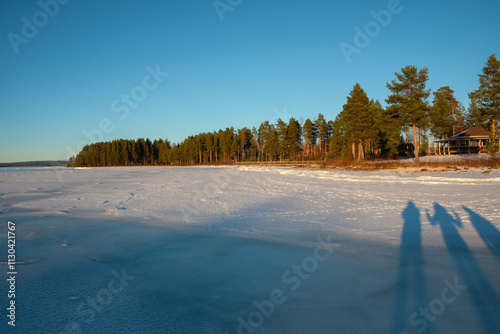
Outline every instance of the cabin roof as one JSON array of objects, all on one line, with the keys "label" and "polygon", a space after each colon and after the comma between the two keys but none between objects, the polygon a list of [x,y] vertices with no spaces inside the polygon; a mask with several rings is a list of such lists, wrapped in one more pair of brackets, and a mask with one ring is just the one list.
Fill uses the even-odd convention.
[{"label": "cabin roof", "polygon": [[[490,134],[490,132],[481,128],[477,127],[472,127],[459,133],[454,135],[454,136],[444,139],[438,140],[435,141],[437,142],[445,142],[453,140],[458,140],[479,139],[488,139]],[[500,137],[500,132],[496,132],[496,136]]]},{"label": "cabin roof", "polygon": [[451,138],[456,137],[454,138],[461,137],[466,137],[489,136],[489,132],[488,131],[478,127],[472,127],[455,135]]}]

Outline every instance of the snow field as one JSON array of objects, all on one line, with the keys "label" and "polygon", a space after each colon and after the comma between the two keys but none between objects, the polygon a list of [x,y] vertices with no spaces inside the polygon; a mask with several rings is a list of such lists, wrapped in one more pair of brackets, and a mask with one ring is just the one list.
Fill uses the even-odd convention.
[{"label": "snow field", "polygon": [[[430,332],[447,333],[494,333],[500,325],[495,313],[499,310],[500,212],[498,206],[500,174],[497,170],[485,175],[480,171],[411,174],[388,171],[361,172],[254,167],[150,167],[146,168],[98,168],[67,170],[59,172],[0,173],[0,217],[16,222],[19,229],[17,252],[26,264],[19,267],[19,327],[26,333],[96,332],[209,333],[402,333]],[[459,294],[451,294],[449,285],[455,283],[468,287]],[[132,278],[120,286],[116,273]],[[1,225],[0,246],[5,242],[5,228]],[[326,241],[332,248],[320,248]]]}]

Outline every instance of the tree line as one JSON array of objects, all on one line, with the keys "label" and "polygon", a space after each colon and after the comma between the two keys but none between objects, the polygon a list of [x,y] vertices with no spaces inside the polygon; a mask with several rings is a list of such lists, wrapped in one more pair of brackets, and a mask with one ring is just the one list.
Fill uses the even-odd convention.
[{"label": "tree line", "polygon": [[428,80],[428,69],[409,66],[402,68],[400,73],[395,73],[395,79],[386,85],[390,92],[386,100],[387,108],[383,107],[379,101],[370,99],[359,84],[355,84],[340,112],[334,120],[327,120],[321,113],[315,119],[298,120],[292,117],[287,121],[279,118],[275,124],[265,121],[259,127],[235,129],[231,128],[190,136],[176,145],[165,139],[153,140],[141,138],[136,140],[124,139],[88,144],[69,162],[75,166],[181,165],[242,161],[259,161],[350,158],[359,160],[375,157],[386,157],[391,158],[412,153],[417,163],[421,154],[427,153],[431,139],[450,137],[471,126],[477,126],[491,131],[490,154],[498,153],[495,137],[496,122],[500,117],[500,62],[493,53],[488,59],[479,78],[479,87],[469,94],[470,103],[467,109],[455,99],[453,90],[448,86],[443,86],[433,93],[432,103],[428,101],[431,91],[425,87]]}]

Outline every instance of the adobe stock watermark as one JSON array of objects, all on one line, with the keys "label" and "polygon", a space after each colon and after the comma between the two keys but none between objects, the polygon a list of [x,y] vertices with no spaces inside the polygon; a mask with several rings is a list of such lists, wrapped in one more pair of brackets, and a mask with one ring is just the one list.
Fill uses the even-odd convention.
[{"label": "adobe stock watermark", "polygon": [[225,20],[224,16],[226,12],[233,12],[236,7],[240,6],[243,2],[243,0],[214,0],[212,4],[221,22]]},{"label": "adobe stock watermark", "polygon": [[373,38],[377,37],[381,32],[383,28],[387,27],[391,22],[393,16],[401,13],[404,8],[399,0],[390,0],[387,4],[387,9],[383,9],[377,12],[373,10],[369,13],[374,19],[365,24],[364,30],[357,26],[354,27],[355,35],[353,39],[353,44],[342,42],[339,46],[348,64],[351,63],[353,54],[358,54],[370,44]]},{"label": "adobe stock watermark", "polygon": [[[331,234],[324,240],[318,239],[319,244],[315,247],[312,255],[303,259],[300,265],[295,264],[289,269],[283,272],[281,279],[282,283],[286,285],[291,292],[295,292],[301,287],[302,283],[310,277],[313,273],[317,271],[321,263],[327,260],[340,245],[332,241]],[[274,313],[277,307],[284,304],[287,299],[285,291],[278,289],[273,289],[269,295],[269,299],[265,299],[260,301],[254,300],[252,304],[256,309],[249,313],[245,320],[242,316],[237,317],[237,334],[253,334],[258,328],[264,324],[265,320],[270,318]]]},{"label": "adobe stock watermark", "polygon": [[[296,119],[296,120],[300,120],[296,116],[288,113],[288,108],[287,106],[283,106],[281,111],[277,108],[273,108],[272,113],[273,111],[274,117],[271,119],[270,124],[277,124],[279,119],[280,119],[284,122],[288,123],[289,121],[292,117]],[[299,118],[302,119],[302,117]]]},{"label": "adobe stock watermark", "polygon": [[113,269],[110,273],[114,276],[109,281],[106,287],[101,289],[92,297],[87,298],[85,302],[80,303],[76,308],[77,318],[68,322],[63,330],[57,334],[77,334],[82,333],[79,323],[83,323],[90,324],[95,320],[96,314],[103,311],[107,305],[111,303],[116,295],[120,294],[128,286],[130,282],[134,280],[136,276],[131,276],[126,273],[123,267],[120,273]]},{"label": "adobe stock watermark", "polygon": [[202,189],[196,189],[191,196],[191,202],[187,205],[181,204],[180,208],[182,212],[184,223],[191,223],[191,218],[194,214],[202,212],[209,204],[209,199],[215,199],[222,190],[228,186],[232,178],[242,172],[237,168],[224,168],[224,169],[212,172],[210,178],[212,181],[204,185]]},{"label": "adobe stock watermark", "polygon": [[[418,311],[411,314],[408,320],[409,325],[416,328],[417,333],[423,333],[428,328],[429,324],[435,321],[439,315],[440,315],[446,310],[446,306],[456,301],[456,300],[468,287],[459,283],[456,276],[452,283],[447,278],[443,281],[445,285],[441,292],[440,297],[433,300],[429,303],[428,307],[419,307]],[[407,332],[403,331],[399,334],[410,334]]]},{"label": "adobe stock watermark", "polygon": [[[167,72],[162,72],[158,63],[154,70],[151,66],[147,66],[145,69],[147,73],[143,78],[141,84],[133,87],[128,94],[121,94],[121,96],[112,101],[110,106],[111,112],[118,114],[119,120],[123,121],[129,116],[131,109],[136,109],[139,105],[139,103],[145,100],[150,92],[156,89],[164,80],[170,74]],[[75,149],[70,146],[66,146],[67,154],[66,159],[70,159],[72,156],[76,156],[83,148],[85,146],[94,142],[99,142],[104,140],[104,134],[109,134],[115,130],[115,123],[109,118],[102,118],[99,122],[97,127],[91,130],[83,129],[82,132],[86,139],[82,140],[77,144]]]},{"label": "adobe stock watermark", "polygon": [[34,13],[30,20],[25,16],[21,17],[22,24],[21,31],[20,29],[21,34],[17,34],[13,32],[8,32],[7,37],[15,53],[19,53],[19,46],[23,44],[28,44],[30,40],[37,36],[39,30],[46,26],[51,18],[53,18],[59,13],[61,5],[67,5],[71,0],[39,0],[38,4],[41,10]]}]

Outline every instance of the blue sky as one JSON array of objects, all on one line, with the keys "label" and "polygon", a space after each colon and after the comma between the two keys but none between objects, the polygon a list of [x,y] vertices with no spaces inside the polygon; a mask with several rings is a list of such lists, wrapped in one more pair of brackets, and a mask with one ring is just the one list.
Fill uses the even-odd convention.
[{"label": "blue sky", "polygon": [[[135,139],[140,137],[163,138],[178,143],[187,136],[233,126],[237,128],[257,126],[265,120],[275,121],[277,117],[315,118],[320,112],[328,119],[335,119],[354,84],[359,82],[370,98],[384,101],[388,94],[386,84],[406,65],[429,68],[428,88],[435,90],[446,84],[455,90],[457,99],[468,105],[467,94],[478,86],[477,77],[490,54],[500,53],[500,30],[498,24],[499,0],[459,1],[404,0],[400,1],[290,0],[218,0],[219,13],[211,0],[110,0],[106,1],[58,0],[25,1],[1,0],[0,5],[0,147],[0,162],[55,159],[66,159],[81,146],[94,140]],[[358,52],[351,54],[349,62],[340,48],[341,42],[356,47],[355,26],[364,31],[367,26],[371,28],[369,40],[357,40]],[[391,17],[383,16],[383,25],[374,23],[372,11],[377,12],[392,10]],[[149,73],[155,71],[161,72],[157,80]],[[127,103],[122,99],[128,95],[131,100]]]}]

